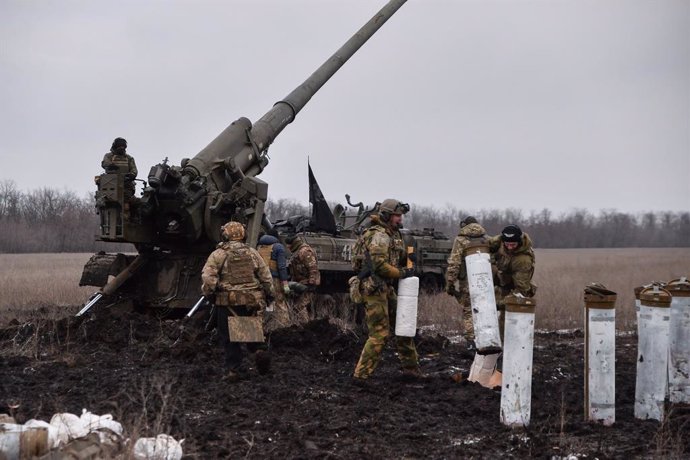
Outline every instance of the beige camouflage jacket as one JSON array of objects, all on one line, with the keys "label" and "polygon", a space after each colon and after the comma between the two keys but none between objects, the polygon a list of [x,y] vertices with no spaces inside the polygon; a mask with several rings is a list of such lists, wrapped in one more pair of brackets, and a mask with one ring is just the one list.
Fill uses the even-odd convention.
[{"label": "beige camouflage jacket", "polygon": [[453,284],[458,280],[465,280],[467,277],[463,253],[465,248],[474,240],[478,240],[486,236],[485,230],[479,223],[471,223],[461,228],[457,237],[455,238],[452,250],[448,259],[448,267],[446,273],[446,285]]},{"label": "beige camouflage jacket", "polygon": [[[251,294],[256,299],[262,299],[264,294],[274,295],[271,273],[258,251],[239,241],[232,241],[219,244],[216,250],[212,252],[202,270],[202,293],[206,295],[227,292],[243,292]],[[218,302],[219,296],[217,296],[217,304],[223,305],[223,301]]]},{"label": "beige camouflage jacket", "polygon": [[516,292],[528,297],[534,296],[537,287],[531,281],[534,273],[535,263],[535,256],[532,245],[531,239],[527,233],[523,233],[521,245],[514,251],[508,252],[502,243],[500,235],[490,238],[490,250],[494,254],[497,271],[498,284],[505,295],[511,292]]},{"label": "beige camouflage jacket", "polygon": [[318,267],[318,260],[315,252],[313,248],[300,240],[296,240],[296,245],[291,247],[292,254],[289,261],[289,269],[292,280],[307,285],[320,286],[320,273]]}]

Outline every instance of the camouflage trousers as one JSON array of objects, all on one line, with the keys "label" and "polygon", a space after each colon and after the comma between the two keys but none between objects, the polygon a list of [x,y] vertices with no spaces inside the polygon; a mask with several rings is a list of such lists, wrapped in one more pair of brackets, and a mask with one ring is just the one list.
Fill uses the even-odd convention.
[{"label": "camouflage trousers", "polygon": [[[383,348],[391,332],[392,327],[394,331],[397,297],[390,286],[384,292],[376,295],[364,296],[366,308],[366,320],[369,334],[354,372],[356,378],[366,379],[373,373],[380,361]],[[413,338],[396,336],[396,345],[399,357],[403,368],[416,368],[418,364],[418,357]]]},{"label": "camouflage trousers", "polygon": [[277,278],[273,278],[273,283],[275,294],[275,298],[273,304],[274,309],[273,312],[264,312],[264,325],[267,330],[274,330],[280,328],[288,327],[291,323],[288,305],[283,289],[281,281]]},{"label": "camouflage trousers", "polygon": [[468,341],[474,341],[475,337],[470,298],[469,289],[466,281],[459,281],[459,290],[455,293],[455,297],[462,310],[463,336]]},{"label": "camouflage trousers", "polygon": [[303,292],[294,299],[292,303],[292,310],[291,314],[293,322],[299,324],[304,324],[309,321],[313,311],[313,305],[315,298],[315,292]]}]

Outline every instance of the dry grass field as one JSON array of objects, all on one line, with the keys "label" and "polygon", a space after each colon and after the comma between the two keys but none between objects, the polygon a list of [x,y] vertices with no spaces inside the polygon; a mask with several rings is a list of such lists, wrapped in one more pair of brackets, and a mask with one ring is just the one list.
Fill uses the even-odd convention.
[{"label": "dry grass field", "polygon": [[55,254],[0,254],[0,310],[5,317],[8,311],[19,310],[41,306],[54,306],[58,307],[78,305],[83,303],[95,289],[91,287],[79,287],[78,283],[81,276],[82,268],[92,254],[82,253],[57,253]]},{"label": "dry grass field", "polygon": [[584,286],[591,282],[599,282],[619,294],[616,306],[616,323],[619,330],[635,330],[634,288],[655,281],[667,282],[682,276],[690,276],[690,248],[628,248],[623,249],[548,249],[538,250],[536,254],[537,266],[534,283],[538,285],[537,298],[537,328],[548,329],[575,328],[582,327],[583,294]]},{"label": "dry grass field", "polygon": [[[655,281],[667,281],[684,276],[690,277],[690,248],[627,248],[619,249],[536,249],[536,266],[534,282],[538,287],[537,296],[536,328],[545,330],[583,328],[583,293],[585,285],[592,282],[601,283],[619,294],[616,306],[617,330],[634,330],[636,326],[633,288]],[[458,331],[462,329],[460,312],[455,300],[444,294],[423,297],[420,301],[420,325],[429,327],[433,326],[440,331]]]},{"label": "dry grass field", "polygon": [[[690,248],[631,248],[627,249],[541,249],[536,252],[537,265],[534,282],[538,285],[537,300],[537,329],[562,329],[582,327],[583,289],[586,284],[592,282],[602,283],[619,294],[617,305],[617,326],[619,330],[630,330],[635,328],[633,288],[656,280],[666,281],[683,276],[690,276]],[[30,309],[37,306],[51,306],[62,307],[82,304],[95,289],[90,287],[79,287],[78,283],[83,266],[91,254],[0,254],[0,316],[7,318],[13,311]],[[435,324],[441,331],[461,330],[460,313],[454,300],[445,294],[422,297],[420,304],[420,325]]]}]

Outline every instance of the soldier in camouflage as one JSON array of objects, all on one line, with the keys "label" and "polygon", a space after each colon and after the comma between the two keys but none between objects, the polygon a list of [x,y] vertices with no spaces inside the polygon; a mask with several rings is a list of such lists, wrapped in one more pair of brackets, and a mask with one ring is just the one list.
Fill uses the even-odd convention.
[{"label": "soldier in camouflage", "polygon": [[450,295],[455,297],[462,309],[463,324],[464,334],[468,344],[472,344],[475,338],[474,333],[472,314],[464,253],[465,248],[471,243],[478,242],[488,242],[488,237],[483,227],[479,224],[475,218],[471,216],[467,216],[461,221],[458,235],[455,239],[451,253],[448,259],[448,267],[446,272],[445,287],[445,291]]},{"label": "soldier in camouflage", "polygon": [[[388,199],[383,201],[379,207],[379,213],[371,216],[372,225],[361,235],[364,257],[353,260],[353,268],[360,273],[362,296],[365,302],[367,327],[369,335],[355,369],[353,377],[355,383],[363,382],[374,372],[380,360],[383,348],[394,325],[397,303],[397,297],[394,286],[396,280],[414,275],[414,269],[406,267],[407,255],[401,233],[402,215],[409,210],[409,206],[393,199]],[[404,375],[414,377],[424,377],[419,368],[417,351],[412,337],[396,337],[396,344]]]},{"label": "soldier in camouflage", "polygon": [[294,320],[299,323],[305,323],[314,318],[314,308],[315,292],[320,283],[320,275],[316,253],[313,248],[300,238],[295,236],[291,236],[285,239],[289,246],[291,253],[289,264],[289,268],[292,281],[296,283],[302,292],[295,291],[295,297],[292,304]]},{"label": "soldier in camouflage", "polygon": [[271,273],[275,294],[274,309],[266,326],[270,329],[289,326],[290,320],[286,297],[290,292],[288,284],[289,277],[287,268],[286,249],[278,240],[275,236],[266,234],[259,239],[257,250],[268,266]]},{"label": "soldier in camouflage", "polygon": [[504,297],[509,294],[519,294],[526,297],[533,297],[536,292],[536,286],[531,282],[534,273],[535,263],[535,256],[531,240],[528,234],[523,232],[517,225],[509,225],[502,230],[501,234],[489,239],[490,249],[495,259],[497,270],[497,285],[500,289],[497,293],[497,300],[500,306]]},{"label": "soldier in camouflage", "polygon": [[[535,265],[535,256],[530,238],[527,233],[523,233],[519,226],[512,224],[505,227],[500,234],[489,239],[490,250],[495,261],[497,271],[495,281],[496,300],[502,317],[505,309],[504,298],[510,294],[517,294],[527,297],[534,297],[537,287],[532,282]],[[503,338],[504,323],[501,317],[498,322],[501,329],[501,338]]]},{"label": "soldier in camouflage", "polygon": [[135,189],[134,180],[138,173],[135,161],[132,156],[126,153],[127,141],[123,138],[118,137],[113,142],[110,151],[106,153],[102,161],[102,166],[107,173],[114,174],[120,174],[124,175],[124,196],[126,204],[134,197]]},{"label": "soldier in camouflage", "polygon": [[[220,343],[224,347],[226,379],[230,381],[237,381],[247,370],[243,365],[244,352],[240,343],[229,341],[228,317],[231,309],[237,316],[260,316],[268,301],[274,297],[274,290],[270,270],[257,250],[244,244],[245,228],[241,223],[230,221],[222,227],[221,232],[226,241],[219,244],[216,250],[212,252],[202,270],[202,294],[213,299],[217,308],[217,325]],[[263,344],[247,343],[247,348],[255,354],[256,368],[261,373],[268,373],[270,366],[270,358]]]}]

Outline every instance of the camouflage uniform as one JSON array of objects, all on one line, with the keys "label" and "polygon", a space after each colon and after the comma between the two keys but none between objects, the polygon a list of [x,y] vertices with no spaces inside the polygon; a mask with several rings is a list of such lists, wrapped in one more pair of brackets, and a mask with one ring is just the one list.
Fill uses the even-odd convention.
[{"label": "camouflage uniform", "polygon": [[135,193],[135,186],[134,179],[137,176],[138,172],[135,161],[131,155],[125,153],[120,154],[112,150],[105,154],[101,164],[105,171],[110,174],[120,174],[125,175],[124,186],[124,197],[126,202],[132,199]]},{"label": "camouflage uniform", "polygon": [[504,335],[504,313],[505,308],[504,297],[512,293],[520,294],[526,297],[534,297],[537,287],[531,281],[534,273],[535,257],[530,237],[526,233],[522,233],[520,244],[515,250],[511,251],[506,250],[500,235],[489,238],[490,249],[496,265],[495,288],[496,301],[500,312],[499,324],[501,339]]},{"label": "camouflage uniform", "polygon": [[257,250],[269,268],[273,281],[273,285],[275,292],[274,310],[266,324],[269,329],[273,329],[281,327],[286,327],[290,325],[289,311],[285,294],[288,283],[288,274],[285,247],[279,242],[277,238],[271,235],[263,235],[259,240]]},{"label": "camouflage uniform", "polygon": [[289,263],[290,274],[292,280],[307,286],[308,290],[297,295],[293,302],[293,313],[295,317],[293,319],[300,323],[306,323],[309,319],[314,317],[313,305],[315,297],[315,288],[320,285],[320,273],[318,267],[318,260],[315,252],[313,248],[298,237],[290,244],[290,250],[292,253]]},{"label": "camouflage uniform", "polygon": [[[220,342],[224,349],[226,370],[239,370],[243,359],[243,352],[239,343],[230,342],[227,320],[230,308],[239,316],[260,316],[266,305],[265,296],[274,296],[274,291],[270,271],[258,251],[238,240],[245,238],[243,228],[240,237],[230,232],[229,237],[231,241],[220,243],[216,250],[212,252],[202,270],[202,291],[205,296],[215,294],[215,304],[217,308],[217,323]],[[263,344],[251,343],[246,346],[253,352],[263,348]],[[242,225],[235,222],[230,222],[233,224]]]},{"label": "camouflage uniform", "polygon": [[516,250],[508,252],[502,243],[500,235],[489,238],[490,249],[494,257],[497,270],[496,283],[497,302],[501,305],[503,304],[503,298],[510,293],[518,293],[526,297],[533,297],[536,291],[536,286],[531,282],[534,273],[535,261],[535,255],[533,249],[531,240],[528,234],[523,233],[521,242]]},{"label": "camouflage uniform", "polygon": [[[369,334],[354,372],[354,378],[365,379],[371,375],[379,363],[384,345],[395,323],[397,297],[393,284],[401,275],[400,267],[406,265],[407,257],[404,243],[400,232],[386,224],[376,215],[371,215],[372,224],[361,237],[369,254],[372,275],[362,279],[362,293],[366,308],[366,318]],[[418,357],[413,338],[396,336],[396,343],[398,354],[404,369],[418,369]]]},{"label": "camouflage uniform", "polygon": [[451,253],[448,259],[448,267],[446,273],[446,291],[453,294],[462,309],[463,325],[465,338],[469,341],[475,339],[474,334],[473,323],[466,267],[463,253],[466,247],[473,242],[488,241],[484,227],[477,223],[470,223],[460,229],[458,235],[455,239]]}]

